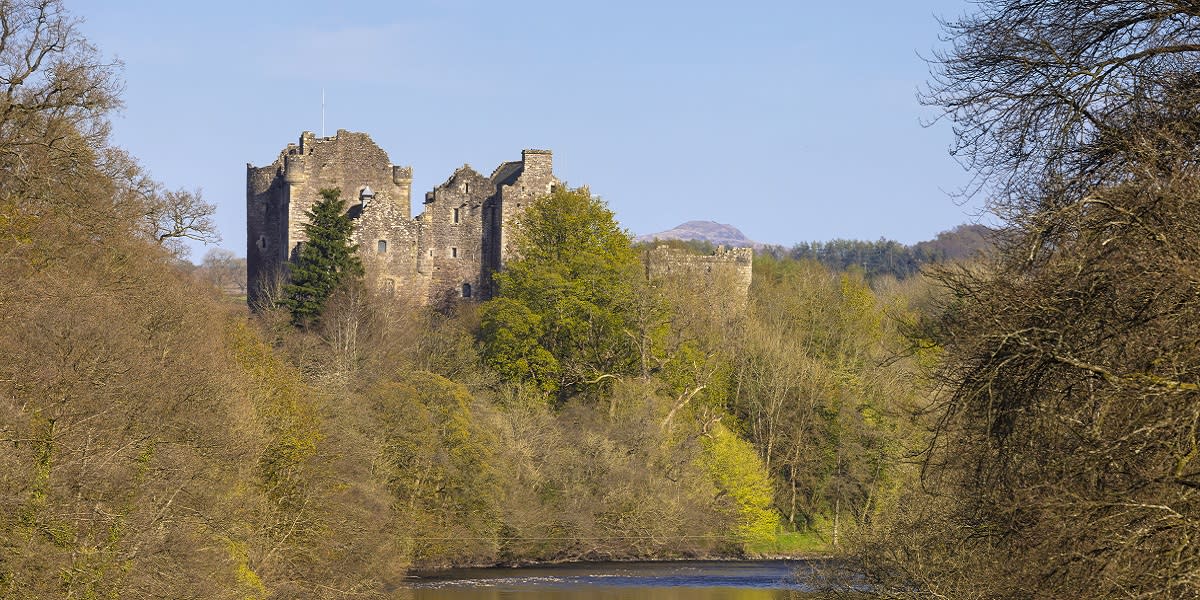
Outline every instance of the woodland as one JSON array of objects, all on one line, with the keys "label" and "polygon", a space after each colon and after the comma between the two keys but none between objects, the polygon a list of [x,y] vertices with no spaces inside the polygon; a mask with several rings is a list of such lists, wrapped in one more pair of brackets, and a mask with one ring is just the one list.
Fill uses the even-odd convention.
[{"label": "woodland", "polygon": [[645,280],[638,252],[607,206],[586,188],[559,189],[529,205],[514,237],[519,255],[496,277],[498,295],[488,302],[409,307],[365,285],[337,190],[327,190],[309,216],[309,243],[283,284],[252,314],[244,305],[234,256],[213,251],[197,269],[185,262],[183,240],[214,241],[213,208],[198,192],[166,189],[109,139],[109,118],[120,105],[119,67],[84,39],[60,0],[0,0],[0,577],[2,598],[81,597],[255,598],[393,596],[412,569],[553,561],[773,556],[837,556],[828,586],[898,598],[1193,598],[1200,596],[1198,328],[1197,93],[1200,9],[1188,2],[982,0],[962,19],[944,23],[945,51],[930,59],[933,75],[922,100],[943,110],[959,137],[955,152],[977,175],[968,194],[983,194],[1000,227],[962,229],[923,249],[845,240],[758,253],[748,297],[722,278]]}]

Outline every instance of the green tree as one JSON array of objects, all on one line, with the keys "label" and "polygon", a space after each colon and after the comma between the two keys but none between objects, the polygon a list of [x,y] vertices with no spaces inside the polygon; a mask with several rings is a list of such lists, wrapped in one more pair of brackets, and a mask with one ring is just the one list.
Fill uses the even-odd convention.
[{"label": "green tree", "polygon": [[350,243],[354,223],[345,212],[345,204],[338,189],[323,189],[320,193],[322,197],[306,214],[309,222],[304,225],[308,240],[301,245],[298,258],[291,268],[291,281],[285,288],[286,298],[284,304],[290,309],[294,324],[304,327],[314,324],[319,318],[328,298],[339,286],[364,274],[363,266],[357,255],[357,246]]},{"label": "green tree", "polygon": [[584,188],[570,190],[561,188],[529,205],[514,226],[516,256],[496,278],[499,296],[485,305],[481,314],[485,361],[510,380],[531,380],[544,389],[567,394],[587,389],[613,377],[635,373],[640,363],[633,306],[640,277],[639,261],[626,232],[621,229],[604,202]]}]

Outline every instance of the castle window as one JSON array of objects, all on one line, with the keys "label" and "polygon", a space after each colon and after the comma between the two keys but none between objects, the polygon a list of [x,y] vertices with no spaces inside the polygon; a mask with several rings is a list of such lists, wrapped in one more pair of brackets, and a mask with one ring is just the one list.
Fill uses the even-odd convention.
[{"label": "castle window", "polygon": [[434,255],[434,249],[431,248],[430,250],[429,248],[428,255],[431,257],[435,256]]},{"label": "castle window", "polygon": [[386,240],[378,240],[377,245],[377,253],[386,253],[388,245]]},{"label": "castle window", "polygon": [[451,257],[453,258],[457,258],[458,256],[458,251],[457,247],[452,247],[451,250]]},{"label": "castle window", "polygon": [[461,294],[463,298],[472,298],[472,289],[470,283],[462,283],[462,289]]},{"label": "castle window", "polygon": [[453,223],[458,224],[460,221],[460,209],[458,208],[454,208],[453,211]]},{"label": "castle window", "polygon": [[470,189],[469,183],[464,183],[463,189],[464,193],[469,193]]}]

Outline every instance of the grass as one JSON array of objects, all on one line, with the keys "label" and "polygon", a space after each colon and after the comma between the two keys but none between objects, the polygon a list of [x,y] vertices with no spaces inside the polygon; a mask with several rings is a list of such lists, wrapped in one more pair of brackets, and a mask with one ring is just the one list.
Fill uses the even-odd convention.
[{"label": "grass", "polygon": [[746,550],[748,554],[764,556],[806,556],[827,554],[831,548],[829,542],[817,531],[809,529],[805,531],[795,531],[777,530],[774,540],[747,545]]}]

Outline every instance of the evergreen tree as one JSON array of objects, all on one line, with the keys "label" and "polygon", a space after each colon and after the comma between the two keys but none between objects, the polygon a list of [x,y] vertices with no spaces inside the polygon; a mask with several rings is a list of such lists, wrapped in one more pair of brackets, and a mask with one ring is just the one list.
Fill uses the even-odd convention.
[{"label": "evergreen tree", "polygon": [[345,203],[340,197],[340,189],[323,189],[320,193],[322,197],[306,214],[308,218],[305,229],[308,240],[301,245],[297,260],[291,267],[291,281],[285,288],[286,297],[285,304],[291,311],[294,324],[304,327],[310,326],[318,320],[328,298],[341,285],[364,274],[363,266],[357,255],[357,246],[350,243],[353,226],[353,222],[345,212]]}]

